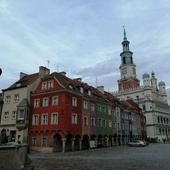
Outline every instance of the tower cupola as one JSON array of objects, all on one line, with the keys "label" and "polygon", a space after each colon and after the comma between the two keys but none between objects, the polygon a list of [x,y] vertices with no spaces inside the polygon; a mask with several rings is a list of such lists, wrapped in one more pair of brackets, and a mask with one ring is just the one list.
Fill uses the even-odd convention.
[{"label": "tower cupola", "polygon": [[121,64],[119,68],[120,70],[121,79],[119,80],[118,81],[118,85],[119,91],[129,89],[135,88],[140,86],[140,82],[136,77],[136,66],[133,62],[133,52],[131,52],[129,46],[130,42],[127,39],[125,27],[123,25],[123,40],[122,44],[123,50],[120,55],[121,57]]},{"label": "tower cupola", "polygon": [[149,86],[150,86],[150,78],[149,74],[145,72],[142,77],[143,81],[143,85],[144,87]]}]

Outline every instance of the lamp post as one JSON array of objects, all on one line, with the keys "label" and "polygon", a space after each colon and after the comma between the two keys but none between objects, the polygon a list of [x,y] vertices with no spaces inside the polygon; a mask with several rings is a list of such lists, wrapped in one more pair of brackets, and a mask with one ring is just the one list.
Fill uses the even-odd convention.
[{"label": "lamp post", "polygon": [[138,103],[139,106],[139,96],[138,95],[136,96]]}]

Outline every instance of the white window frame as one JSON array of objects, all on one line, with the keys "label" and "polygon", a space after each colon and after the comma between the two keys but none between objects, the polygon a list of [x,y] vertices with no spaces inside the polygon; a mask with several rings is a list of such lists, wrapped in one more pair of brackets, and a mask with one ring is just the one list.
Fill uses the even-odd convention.
[{"label": "white window frame", "polygon": [[88,108],[88,104],[85,100],[85,102],[83,102],[83,108],[87,110]]},{"label": "white window frame", "polygon": [[106,119],[103,119],[103,127],[106,127]]},{"label": "white window frame", "polygon": [[49,104],[49,98],[43,98],[43,107],[47,107]]},{"label": "white window frame", "polygon": [[37,146],[37,139],[38,138],[34,137],[32,139],[32,144],[33,146]]},{"label": "white window frame", "polygon": [[98,111],[101,112],[101,105],[98,105]]},{"label": "white window frame", "polygon": [[72,106],[73,106],[77,107],[77,98],[76,97],[72,97]]},{"label": "white window frame", "polygon": [[[25,114],[25,110],[23,109],[19,109],[18,112],[18,117],[17,115],[18,120],[24,120]],[[23,112],[23,116],[21,116],[22,111],[21,113],[22,110]]]},{"label": "white window frame", "polygon": [[40,99],[34,99],[34,108],[38,108],[40,105]]},{"label": "white window frame", "polygon": [[95,111],[95,108],[94,104],[91,104],[91,111]]},{"label": "white window frame", "polygon": [[100,118],[98,118],[98,127],[102,127],[102,119]]},{"label": "white window frame", "polygon": [[53,80],[52,80],[48,82],[48,89],[55,87],[54,86]]},{"label": "white window frame", "polygon": [[41,124],[43,125],[47,125],[48,123],[48,114],[42,114]]},{"label": "white window frame", "polygon": [[58,124],[58,113],[52,113],[51,116],[51,124]]},{"label": "white window frame", "polygon": [[32,117],[32,125],[38,125],[39,121],[39,115],[38,114],[34,114]]},{"label": "white window frame", "polygon": [[47,82],[42,82],[42,90],[48,89],[47,88]]},{"label": "white window frame", "polygon": [[42,146],[47,146],[47,138],[46,137],[42,137],[42,144],[41,142]]},{"label": "white window frame", "polygon": [[91,127],[95,127],[95,118],[91,118]]},{"label": "white window frame", "polygon": [[9,112],[4,112],[4,119],[2,120],[8,120],[9,116]]},{"label": "white window frame", "polygon": [[9,104],[11,100],[11,96],[9,95],[7,96],[6,97],[6,103]]},{"label": "white window frame", "polygon": [[14,94],[14,103],[17,103],[19,100],[19,94]]},{"label": "white window frame", "polygon": [[53,107],[54,105],[58,105],[59,101],[59,97],[57,96],[53,96],[52,99],[52,103]]},{"label": "white window frame", "polygon": [[16,120],[17,115],[17,111],[12,111],[12,119],[15,120]]},{"label": "white window frame", "polygon": [[111,108],[109,106],[108,111],[108,115],[111,115]]},{"label": "white window frame", "polygon": [[72,112],[71,123],[75,125],[76,123],[77,125],[77,114],[73,113]]},{"label": "white window frame", "polygon": [[83,120],[84,126],[88,126],[88,117],[86,116],[85,115]]},{"label": "white window frame", "polygon": [[108,123],[109,124],[109,128],[113,127],[112,126],[112,121],[110,119]]}]

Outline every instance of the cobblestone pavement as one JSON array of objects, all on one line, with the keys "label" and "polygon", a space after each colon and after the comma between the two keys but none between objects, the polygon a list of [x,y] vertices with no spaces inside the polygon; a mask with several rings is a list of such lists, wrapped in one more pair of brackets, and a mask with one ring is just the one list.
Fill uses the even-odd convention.
[{"label": "cobblestone pavement", "polygon": [[113,170],[166,170],[170,170],[170,144],[162,144],[156,143],[158,144],[150,144],[146,147],[135,147],[121,146],[104,148],[87,150],[71,152],[61,153],[53,153],[31,152],[29,156],[33,162],[34,167],[35,165],[35,170]]}]

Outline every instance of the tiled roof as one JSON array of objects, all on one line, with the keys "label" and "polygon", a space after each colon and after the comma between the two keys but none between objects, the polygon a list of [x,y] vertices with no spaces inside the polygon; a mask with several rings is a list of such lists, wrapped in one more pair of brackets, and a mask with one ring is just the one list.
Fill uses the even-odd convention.
[{"label": "tiled roof", "polygon": [[[4,91],[13,89],[18,88],[24,87],[31,84],[32,83],[37,79],[38,79],[39,75],[39,73],[37,73],[33,74],[27,75],[22,78],[16,82],[6,89],[2,90]],[[17,84],[20,84],[20,86],[18,85],[17,87]]]},{"label": "tiled roof", "polygon": [[16,106],[19,107],[29,107],[29,104],[27,98],[25,98]]}]

